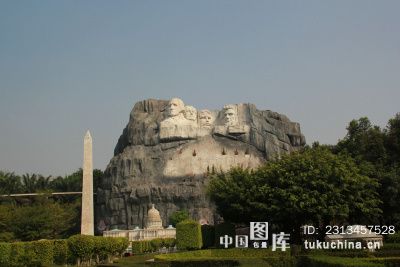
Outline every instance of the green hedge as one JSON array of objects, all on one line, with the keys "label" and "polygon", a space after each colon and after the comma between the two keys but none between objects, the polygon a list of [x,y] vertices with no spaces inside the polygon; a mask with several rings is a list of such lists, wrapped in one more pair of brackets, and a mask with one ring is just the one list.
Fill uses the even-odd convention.
[{"label": "green hedge", "polygon": [[233,238],[233,240],[232,245],[229,245],[229,247],[234,247],[235,229],[235,225],[227,222],[225,222],[215,226],[215,241],[216,247],[221,248],[225,247],[222,245],[220,245],[220,237],[227,235]]},{"label": "green hedge", "polygon": [[25,244],[22,242],[13,242],[15,243],[11,243],[10,259],[9,263],[11,264],[8,266],[24,266],[28,265],[29,258],[28,255],[25,255]]},{"label": "green hedge", "polygon": [[175,246],[176,240],[173,238],[159,238],[148,241],[133,241],[132,244],[132,252],[135,254],[140,254],[148,252],[155,252],[164,247],[168,248],[173,247]]},{"label": "green hedge", "polygon": [[143,241],[142,246],[143,252],[146,253],[154,251],[152,249],[152,247],[150,241]]},{"label": "green hedge", "polygon": [[81,262],[89,262],[91,259],[94,252],[95,241],[93,236],[79,235],[75,235],[68,238],[68,246],[71,253],[73,257],[77,259],[77,265],[80,265]]},{"label": "green hedge", "polygon": [[176,239],[174,238],[164,238],[163,241],[164,246],[167,248],[171,248],[175,246],[176,244]]},{"label": "green hedge", "polygon": [[8,243],[1,242],[0,245],[0,266],[10,266],[10,261],[11,249],[11,245],[12,244]]},{"label": "green hedge", "polygon": [[116,238],[110,238],[107,240],[115,242],[115,254],[119,256],[122,256],[125,251],[128,247],[129,246],[129,242],[127,238],[120,237]]},{"label": "green hedge", "polygon": [[78,265],[82,262],[89,263],[109,262],[113,256],[120,256],[128,246],[130,242],[125,238],[114,238],[76,235],[71,237],[67,240],[45,240],[26,242],[18,242],[10,243],[0,242],[0,267],[12,267],[27,266],[34,267],[49,266],[53,264],[61,265],[78,263]]},{"label": "green hedge", "polygon": [[214,247],[215,245],[215,226],[211,225],[202,225],[201,228],[202,235],[203,247],[201,248],[207,248]]},{"label": "green hedge", "polygon": [[93,249],[93,257],[98,265],[101,262],[105,261],[109,262],[111,260],[109,255],[113,255],[113,253],[115,249],[113,249],[112,240],[109,240],[109,238],[105,238],[100,236],[97,236],[93,237],[94,244]]},{"label": "green hedge", "polygon": [[5,243],[0,243],[0,266],[14,267],[23,266],[42,266],[51,265],[53,262],[53,242],[48,240],[44,240],[40,241],[23,242]]},{"label": "green hedge", "polygon": [[186,220],[177,224],[176,229],[176,240],[178,249],[185,250],[190,250],[201,249],[202,245],[202,237],[201,228],[200,224],[195,221],[191,220]]},{"label": "green hedge", "polygon": [[73,263],[71,258],[71,254],[69,252],[68,244],[67,240],[61,239],[59,240],[54,240],[53,247],[53,262],[58,265],[62,265],[68,263]]},{"label": "green hedge", "polygon": [[151,239],[150,243],[153,251],[157,251],[159,249],[163,247],[163,240],[161,238],[157,238],[152,240]]},{"label": "green hedge", "polygon": [[25,242],[24,245],[24,261],[31,266],[41,266],[45,265],[45,266],[49,265],[53,263],[53,252],[54,242],[50,240],[40,240],[42,241],[37,241]]},{"label": "green hedge", "polygon": [[139,254],[143,253],[142,244],[142,242],[140,241],[134,241],[130,244],[132,244],[132,253],[135,254]]}]

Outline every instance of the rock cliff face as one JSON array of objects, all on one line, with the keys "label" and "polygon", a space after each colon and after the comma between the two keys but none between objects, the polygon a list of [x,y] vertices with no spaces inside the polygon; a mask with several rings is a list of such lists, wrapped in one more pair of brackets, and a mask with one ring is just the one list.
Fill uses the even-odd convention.
[{"label": "rock cliff face", "polygon": [[233,166],[254,168],[266,161],[296,150],[305,145],[305,138],[301,133],[299,124],[291,121],[284,115],[267,110],[261,111],[251,104],[226,105],[221,111],[197,110],[193,107],[184,105],[182,100],[174,98],[169,101],[150,99],[136,103],[130,115],[129,122],[120,137],[114,151],[114,155],[107,167],[103,178],[97,191],[96,216],[97,224],[109,228],[130,229],[136,226],[144,228],[148,209],[153,202],[160,213],[165,227],[168,223],[169,216],[175,211],[185,209],[197,220],[212,224],[219,218],[215,213],[215,206],[208,198],[205,191],[210,173],[214,170],[227,170]]}]

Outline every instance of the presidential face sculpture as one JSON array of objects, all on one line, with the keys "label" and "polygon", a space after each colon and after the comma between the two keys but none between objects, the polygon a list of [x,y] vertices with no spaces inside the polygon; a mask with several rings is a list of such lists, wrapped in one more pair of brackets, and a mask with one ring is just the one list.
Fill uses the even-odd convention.
[{"label": "presidential face sculpture", "polygon": [[210,128],[212,127],[213,119],[212,113],[208,110],[204,110],[200,111],[199,115],[200,127],[206,128]]},{"label": "presidential face sculpture", "polygon": [[184,104],[182,100],[178,98],[172,98],[169,102],[167,108],[167,113],[168,117],[174,117],[180,114],[184,109]]},{"label": "presidential face sculpture", "polygon": [[232,105],[228,105],[224,107],[224,113],[225,125],[228,126],[234,126],[238,124],[238,118],[237,114],[236,107]]},{"label": "presidential face sculpture", "polygon": [[196,121],[197,119],[197,110],[192,106],[185,106],[185,108],[184,115],[186,119],[192,121]]}]

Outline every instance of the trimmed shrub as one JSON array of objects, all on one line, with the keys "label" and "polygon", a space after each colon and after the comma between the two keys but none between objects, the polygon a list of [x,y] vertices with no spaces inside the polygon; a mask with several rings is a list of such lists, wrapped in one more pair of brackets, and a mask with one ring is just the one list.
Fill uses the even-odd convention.
[{"label": "trimmed shrub", "polygon": [[190,250],[201,249],[202,245],[202,239],[201,228],[200,224],[195,221],[191,220],[186,220],[177,224],[176,229],[176,240],[178,249],[185,250]]},{"label": "trimmed shrub", "polygon": [[29,242],[24,242],[23,244],[24,248],[24,252],[23,257],[20,258],[18,264],[22,264],[23,266],[27,266],[38,267],[42,266],[39,260],[35,250],[35,242],[33,241]]},{"label": "trimmed shrub", "polygon": [[114,238],[115,242],[116,242],[115,246],[115,250],[114,252],[120,256],[122,256],[126,249],[127,249],[129,245],[129,240],[127,238],[121,237],[117,237],[119,238]]},{"label": "trimmed shrub", "polygon": [[14,267],[25,266],[34,267],[49,266],[53,264],[61,265],[77,263],[78,267],[82,262],[86,265],[93,263],[91,259],[95,259],[97,263],[104,262],[106,259],[109,263],[113,256],[120,255],[125,251],[129,244],[128,239],[124,238],[117,238],[94,236],[75,235],[66,240],[45,240],[26,242],[4,243],[0,241],[0,267]]},{"label": "trimmed shrub", "polygon": [[100,236],[94,236],[93,239],[94,243],[93,250],[93,256],[97,264],[101,263],[100,262],[105,260],[109,260],[109,256],[111,248],[110,240],[107,239],[107,238]]},{"label": "trimmed shrub", "polygon": [[171,248],[175,246],[176,244],[176,239],[174,238],[166,238],[164,239],[163,240],[164,246],[167,248]]},{"label": "trimmed shrub", "polygon": [[10,262],[10,266],[26,266],[25,262],[27,261],[26,257],[25,256],[25,247],[24,242],[13,242],[15,243],[11,243],[11,248],[10,259],[9,264]]},{"label": "trimmed shrub", "polygon": [[72,255],[77,261],[77,265],[79,266],[81,262],[82,261],[86,261],[84,262],[90,261],[93,253],[95,242],[93,236],[79,235],[75,235],[68,238],[68,246],[70,251]]},{"label": "trimmed shrub", "polygon": [[10,261],[11,251],[11,244],[9,243],[1,242],[0,245],[0,266],[3,267],[7,267],[11,265]]},{"label": "trimmed shrub", "polygon": [[[215,226],[215,243],[218,248],[223,248],[224,246],[220,244],[220,237],[227,235],[233,238],[235,237],[235,225],[227,222],[225,222]],[[233,241],[231,246],[230,244],[229,247],[233,247],[234,246],[234,242]]]},{"label": "trimmed shrub", "polygon": [[135,254],[139,254],[143,253],[142,246],[142,242],[140,241],[133,241],[132,244],[132,252]]},{"label": "trimmed shrub", "polygon": [[112,237],[105,237],[105,248],[107,255],[107,260],[108,262],[112,262],[113,257],[116,256],[118,249],[118,241],[114,240],[116,239]]},{"label": "trimmed shrub", "polygon": [[215,245],[215,227],[212,225],[202,225],[201,228],[202,235],[203,247],[201,248],[207,248],[214,247]]},{"label": "trimmed shrub", "polygon": [[154,251],[158,251],[161,247],[162,249],[164,242],[164,240],[160,238],[158,238],[151,240],[150,243],[152,247],[153,252]]},{"label": "trimmed shrub", "polygon": [[151,241],[142,241],[142,244],[143,252],[148,253],[148,252],[152,252],[152,248],[150,242]]},{"label": "trimmed shrub", "polygon": [[24,252],[23,262],[25,265],[32,266],[45,266],[49,265],[53,263],[53,241],[49,240],[42,240],[38,241],[24,242],[24,246],[25,254]]},{"label": "trimmed shrub", "polygon": [[28,266],[32,267],[39,266],[50,266],[53,262],[53,241],[47,240],[42,240],[40,241],[25,242],[5,243],[0,243],[0,266],[11,266],[15,267],[20,266]]},{"label": "trimmed shrub", "polygon": [[69,261],[69,255],[68,244],[67,240],[61,239],[59,240],[54,240],[53,249],[53,262],[58,265],[63,265],[68,263]]}]

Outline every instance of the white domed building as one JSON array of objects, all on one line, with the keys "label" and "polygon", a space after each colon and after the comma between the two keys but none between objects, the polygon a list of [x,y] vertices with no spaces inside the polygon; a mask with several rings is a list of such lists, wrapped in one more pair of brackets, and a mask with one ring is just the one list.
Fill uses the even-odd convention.
[{"label": "white domed building", "polygon": [[146,228],[142,229],[138,227],[132,230],[120,230],[116,229],[108,231],[103,231],[103,236],[108,237],[127,237],[130,241],[151,240],[157,238],[176,238],[176,228],[172,227],[171,225],[167,228],[163,228],[162,224],[162,220],[159,211],[156,209],[154,204],[152,204],[152,207],[148,210],[148,214],[147,219]]}]

